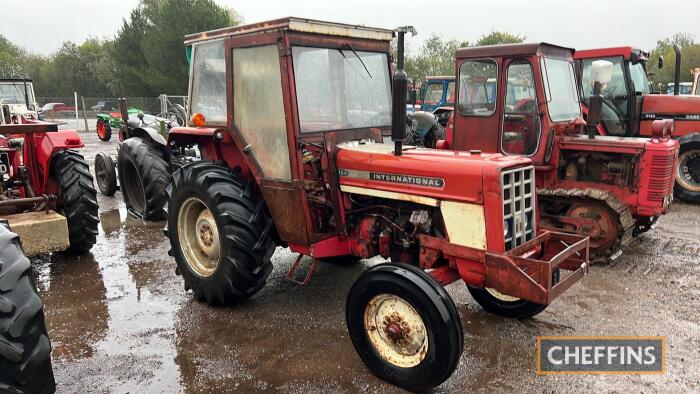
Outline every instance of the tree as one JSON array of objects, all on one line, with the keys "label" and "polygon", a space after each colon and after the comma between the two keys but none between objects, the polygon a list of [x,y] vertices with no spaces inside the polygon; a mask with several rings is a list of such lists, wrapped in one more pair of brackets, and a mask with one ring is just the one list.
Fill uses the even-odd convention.
[{"label": "tree", "polygon": [[475,46],[493,45],[500,44],[505,44],[522,43],[526,38],[526,36],[518,34],[512,34],[507,32],[497,31],[493,31],[488,34],[482,35],[476,42]]},{"label": "tree", "polygon": [[[670,37],[657,41],[656,47],[651,51],[650,60],[647,65],[647,71],[655,88],[661,87],[664,92],[667,84],[674,81],[675,67],[675,53],[673,49],[674,44],[681,46],[681,82],[686,82],[692,80],[691,68],[700,66],[700,44],[696,43],[693,35],[683,32],[679,32]],[[663,56],[665,63],[664,68],[658,69],[658,61],[659,56]]]},{"label": "tree", "polygon": [[21,59],[24,54],[23,50],[9,41],[4,36],[0,35],[0,77],[5,78],[26,77],[26,71],[21,62]]},{"label": "tree", "polygon": [[114,60],[113,77],[107,83],[115,94],[118,81],[123,84],[126,94],[133,96],[154,96],[161,93],[176,94],[187,94],[188,68],[185,52],[184,37],[189,34],[240,24],[242,19],[235,10],[218,6],[213,0],[142,0],[141,5],[132,11],[129,21],[125,20],[110,49],[111,56]]},{"label": "tree", "polygon": [[406,55],[406,70],[408,75],[416,81],[423,81],[427,75],[454,75],[456,48],[468,46],[468,41],[460,42],[456,40],[449,40],[445,41],[440,35],[432,34],[423,44],[418,55],[414,56]]}]

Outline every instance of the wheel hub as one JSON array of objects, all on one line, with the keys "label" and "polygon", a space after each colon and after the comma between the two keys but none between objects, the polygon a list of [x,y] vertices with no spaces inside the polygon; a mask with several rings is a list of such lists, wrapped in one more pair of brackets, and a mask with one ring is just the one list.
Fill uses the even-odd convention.
[{"label": "wheel hub", "polygon": [[700,192],[700,150],[691,150],[683,153],[679,156],[676,177],[676,181],[685,189],[694,192]]},{"label": "wheel hub", "polygon": [[618,237],[618,224],[616,219],[609,209],[598,204],[590,203],[582,203],[571,206],[567,214],[568,218],[578,219],[579,225],[574,224],[565,226],[567,230],[577,232],[590,237],[590,246],[593,251],[601,250],[610,246]]},{"label": "wheel hub", "polygon": [[386,361],[400,367],[409,368],[419,364],[426,357],[428,346],[427,331],[422,319],[416,310],[404,299],[392,294],[380,294],[371,299],[365,311],[365,327],[367,335],[378,354]]},{"label": "wheel hub", "polygon": [[179,210],[178,219],[178,237],[181,249],[189,268],[196,274],[202,277],[207,277],[213,274],[217,270],[220,259],[220,241],[217,224],[211,212],[203,202],[195,197],[191,197],[184,202]]}]

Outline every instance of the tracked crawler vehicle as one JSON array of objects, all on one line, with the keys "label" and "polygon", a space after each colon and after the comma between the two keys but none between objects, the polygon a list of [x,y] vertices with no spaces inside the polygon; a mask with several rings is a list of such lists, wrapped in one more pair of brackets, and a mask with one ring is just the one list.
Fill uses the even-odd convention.
[{"label": "tracked crawler vehicle", "polygon": [[[296,281],[303,256],[311,256],[311,266],[301,283],[307,284],[318,262],[329,259],[351,261],[379,255],[392,261],[369,268],[350,289],[345,310],[349,334],[361,359],[379,377],[409,390],[426,390],[446,380],[456,367],[463,347],[462,327],[457,309],[442,285],[462,279],[475,299],[488,311],[518,319],[534,316],[586,273],[588,265],[588,237],[539,230],[534,168],[530,159],[499,154],[475,154],[404,146],[407,77],[403,69],[404,34],[413,28],[398,28],[397,72],[390,78],[392,30],[379,29],[294,18],[287,18],[187,36],[192,56],[189,95],[191,125],[171,129],[168,145],[173,153],[196,152],[191,161],[174,172],[169,189],[167,232],[179,273],[196,299],[215,305],[240,303],[260,291],[272,269],[271,257],[277,244],[299,254],[287,277]],[[390,133],[393,143],[381,143],[383,132]]]},{"label": "tracked crawler vehicle", "polygon": [[[649,229],[659,215],[663,214],[672,200],[674,167],[678,152],[678,142],[670,138],[673,122],[659,121],[654,124],[653,138],[622,138],[611,136],[599,136],[588,129],[582,115],[571,49],[543,43],[486,46],[458,49],[456,63],[458,99],[452,122],[440,147],[477,152],[500,152],[506,155],[532,158],[536,172],[536,181],[542,226],[590,236],[591,249],[597,259],[616,254],[634,235]],[[591,111],[589,118],[593,132],[597,123]],[[496,86],[490,85],[488,81],[496,81]]]}]

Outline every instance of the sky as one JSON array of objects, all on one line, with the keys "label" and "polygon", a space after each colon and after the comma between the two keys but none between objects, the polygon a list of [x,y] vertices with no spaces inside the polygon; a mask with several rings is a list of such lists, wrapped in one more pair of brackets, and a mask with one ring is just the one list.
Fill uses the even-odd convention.
[{"label": "sky", "polygon": [[[218,4],[237,9],[247,24],[287,16],[293,16],[385,28],[412,25],[418,30],[418,36],[407,39],[409,51],[417,50],[425,39],[435,32],[446,39],[473,41],[495,29],[525,35],[528,42],[544,41],[559,45],[582,49],[607,46],[630,45],[651,51],[658,40],[682,31],[692,34],[700,43],[700,0],[585,0],[581,1],[529,0],[444,1],[414,0],[357,0],[347,1],[315,0],[278,1],[264,0],[216,0]],[[112,38],[139,0],[0,0],[0,33],[15,43],[37,53],[48,54],[59,48],[64,41],[81,42],[90,37]]]}]

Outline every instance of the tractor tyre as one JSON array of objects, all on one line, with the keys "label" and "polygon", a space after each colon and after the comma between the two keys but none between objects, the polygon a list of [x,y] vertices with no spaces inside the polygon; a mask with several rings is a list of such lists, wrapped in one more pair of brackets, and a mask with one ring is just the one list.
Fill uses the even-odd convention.
[{"label": "tractor tyre", "polygon": [[3,221],[0,227],[0,393],[52,393],[56,390],[50,355],[51,346],[45,325],[42,302],[33,283],[30,262],[24,254],[20,246],[19,237],[6,228],[7,222]]},{"label": "tractor tyre", "polygon": [[490,313],[505,317],[511,318],[524,319],[532,317],[543,311],[549,305],[536,303],[503,294],[494,289],[486,288],[475,288],[468,286],[468,290],[472,296],[483,309]]},{"label": "tractor tyre", "polygon": [[351,340],[358,354],[368,368],[381,379],[410,391],[424,391],[439,385],[451,376],[457,365],[463,349],[463,330],[460,317],[454,303],[444,288],[422,270],[411,265],[386,263],[374,266],[362,273],[352,286],[347,297],[346,308],[346,322]]},{"label": "tractor tyre", "polygon": [[94,187],[93,179],[87,163],[82,155],[72,150],[64,150],[55,154],[51,162],[51,176],[59,185],[60,192],[59,199],[59,212],[66,217],[68,226],[70,246],[65,252],[71,254],[81,254],[89,251],[96,242],[99,221],[98,214],[97,192]]},{"label": "tractor tyre", "polygon": [[162,153],[156,148],[139,137],[134,137],[125,140],[120,147],[117,160],[119,182],[125,203],[129,212],[144,220],[159,220],[165,218],[166,189],[171,179],[168,162],[164,159]]},{"label": "tractor tyre", "polygon": [[113,196],[117,189],[117,181],[116,166],[111,156],[103,152],[99,152],[95,157],[94,168],[97,184],[101,193],[106,196]]},{"label": "tractor tyre", "polygon": [[109,122],[106,122],[100,119],[97,120],[96,129],[98,137],[101,141],[109,141],[111,138],[111,126]]},{"label": "tractor tyre", "polygon": [[176,260],[178,273],[183,276],[186,291],[191,289],[196,299],[212,305],[230,305],[242,302],[262,289],[272,269],[271,258],[276,246],[272,238],[274,225],[267,212],[264,201],[255,191],[255,183],[232,173],[225,167],[210,161],[199,161],[185,165],[174,173],[172,182],[167,190],[168,202],[167,233],[172,248],[170,253]]},{"label": "tractor tyre", "polygon": [[677,166],[675,175],[674,196],[686,202],[700,203],[700,134],[695,134],[690,136],[681,138],[681,142]]}]

